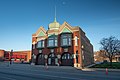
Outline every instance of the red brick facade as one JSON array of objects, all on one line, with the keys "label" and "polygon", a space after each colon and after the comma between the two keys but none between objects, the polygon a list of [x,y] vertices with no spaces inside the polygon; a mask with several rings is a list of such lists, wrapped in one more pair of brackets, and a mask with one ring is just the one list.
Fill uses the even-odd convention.
[{"label": "red brick facade", "polygon": [[11,51],[0,50],[0,56],[1,60],[6,61],[14,60],[12,61],[17,62],[25,61],[23,62],[29,62],[31,58],[31,51],[13,51],[11,55]]},{"label": "red brick facade", "polygon": [[[51,31],[50,27],[47,31],[42,27],[40,27],[35,34],[32,35],[32,62],[36,64],[46,65],[44,64],[53,65],[59,65],[57,64],[67,66],[82,67],[92,64],[94,62],[93,53],[93,47],[89,40],[85,35],[85,34],[81,28],[79,27],[74,27],[70,26],[67,22],[65,22],[58,28],[60,29],[52,29]],[[50,47],[47,45],[52,43],[49,43],[49,37],[53,36],[53,35],[57,36],[56,42],[57,46]],[[38,47],[39,40],[40,41],[41,41],[44,40],[43,46],[45,47]],[[64,38],[64,36],[70,37],[69,36],[71,37],[67,39],[67,41],[66,39],[62,39]],[[71,45],[67,46],[62,46],[62,44],[66,44],[68,44],[67,43]],[[65,43],[65,40],[68,42]],[[61,37],[63,36],[63,38]],[[54,57],[51,57],[52,56]]]},{"label": "red brick facade", "polygon": [[3,61],[4,59],[4,50],[0,50],[0,61]]}]

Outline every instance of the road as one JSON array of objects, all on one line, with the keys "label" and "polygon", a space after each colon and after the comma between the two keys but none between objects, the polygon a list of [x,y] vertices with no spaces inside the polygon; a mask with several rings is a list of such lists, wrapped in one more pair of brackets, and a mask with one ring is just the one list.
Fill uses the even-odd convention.
[{"label": "road", "polygon": [[7,62],[6,64],[0,64],[0,80],[120,80],[120,71],[109,71],[107,76],[104,70],[102,71],[96,71],[94,70],[90,71],[92,70],[88,71],[89,70],[85,71],[79,70],[72,67],[60,66],[62,67],[54,66],[49,66],[47,70],[45,66],[36,65],[22,64],[13,64],[9,66],[8,66]]}]

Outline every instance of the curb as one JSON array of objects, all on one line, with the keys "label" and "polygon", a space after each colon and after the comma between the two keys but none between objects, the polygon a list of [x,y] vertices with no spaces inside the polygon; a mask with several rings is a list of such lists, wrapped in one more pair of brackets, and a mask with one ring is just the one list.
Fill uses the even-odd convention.
[{"label": "curb", "polygon": [[[105,71],[106,69],[107,68],[101,69],[103,68],[85,68],[86,70],[90,69],[88,70],[94,70],[94,71],[98,70],[101,71]],[[120,71],[120,69],[108,69],[108,71]]]}]

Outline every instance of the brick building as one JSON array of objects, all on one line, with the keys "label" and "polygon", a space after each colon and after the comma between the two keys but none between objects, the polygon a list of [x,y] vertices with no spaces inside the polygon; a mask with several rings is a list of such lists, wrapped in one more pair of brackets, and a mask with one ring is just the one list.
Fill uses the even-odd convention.
[{"label": "brick building", "polygon": [[42,27],[39,28],[32,36],[32,62],[39,65],[46,65],[44,64],[53,65],[57,65],[59,64],[65,66],[83,67],[92,64],[94,62],[93,53],[93,47],[89,40],[86,36],[85,33],[80,27],[76,26],[74,27],[70,25],[66,22],[65,22],[61,25],[56,21],[56,17],[54,21],[55,22],[50,23],[49,26],[48,30],[46,30]]},{"label": "brick building", "polygon": [[10,59],[14,61],[15,62],[19,62],[24,61],[25,62],[29,62],[29,61],[31,58],[31,51],[30,50],[24,51],[13,51],[11,55],[11,51],[0,50],[0,60],[5,61],[9,61]]},{"label": "brick building", "polygon": [[[106,52],[103,50],[98,51],[94,52],[94,61],[97,62],[102,62],[106,61],[110,62],[109,59],[105,54]],[[112,62],[120,62],[120,53],[115,53],[117,54],[113,55],[112,60]]]},{"label": "brick building", "polygon": [[1,50],[0,48],[0,61],[3,61],[4,59],[4,50]]}]

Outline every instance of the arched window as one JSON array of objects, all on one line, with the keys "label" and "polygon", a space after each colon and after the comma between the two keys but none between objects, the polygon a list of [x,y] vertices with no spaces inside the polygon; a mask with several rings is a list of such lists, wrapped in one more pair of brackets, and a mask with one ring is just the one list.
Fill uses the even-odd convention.
[{"label": "arched window", "polygon": [[73,62],[72,55],[68,53],[64,53],[61,58],[61,65],[68,66],[72,66],[73,64]]},{"label": "arched window", "polygon": [[63,59],[72,59],[72,56],[68,53],[67,53],[63,55],[62,58]]},{"label": "arched window", "polygon": [[36,61],[37,59],[36,64],[43,65],[45,64],[45,59],[43,54],[41,53],[39,54],[38,54],[36,59]]},{"label": "arched window", "polygon": [[44,58],[44,56],[45,55],[41,54],[40,53],[39,58]]},{"label": "arched window", "polygon": [[78,46],[78,37],[76,35],[74,39],[75,41],[75,46]]},{"label": "arched window", "polygon": [[54,53],[52,53],[48,56],[51,57],[55,57]]},{"label": "arched window", "polygon": [[55,65],[56,63],[55,58],[56,60],[56,57],[54,53],[50,53],[48,57],[48,65]]}]

